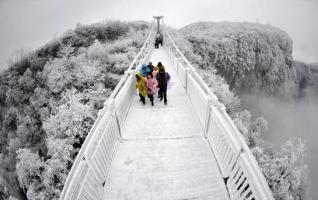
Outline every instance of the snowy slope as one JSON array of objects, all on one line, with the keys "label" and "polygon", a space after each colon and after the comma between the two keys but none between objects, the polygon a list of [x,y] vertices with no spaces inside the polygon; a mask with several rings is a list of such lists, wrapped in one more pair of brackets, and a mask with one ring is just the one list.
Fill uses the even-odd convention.
[{"label": "snowy slope", "polygon": [[261,89],[270,94],[280,93],[280,90],[285,87],[286,83],[295,79],[293,72],[292,59],[292,41],[288,34],[281,30],[272,26],[253,23],[242,23],[222,22],[218,23],[210,22],[199,22],[183,27],[180,31],[188,40],[194,54],[198,56],[200,60],[198,64],[202,68],[209,68],[213,67],[217,69],[217,72],[225,78],[231,89],[235,88],[241,90]]}]

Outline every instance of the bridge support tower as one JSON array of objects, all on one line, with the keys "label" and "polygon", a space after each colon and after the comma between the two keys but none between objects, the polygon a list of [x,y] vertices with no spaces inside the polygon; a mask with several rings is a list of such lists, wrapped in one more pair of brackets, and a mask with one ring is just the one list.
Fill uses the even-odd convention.
[{"label": "bridge support tower", "polygon": [[158,32],[161,33],[160,28],[160,20],[163,19],[163,16],[153,16],[153,17],[157,22],[157,34]]}]

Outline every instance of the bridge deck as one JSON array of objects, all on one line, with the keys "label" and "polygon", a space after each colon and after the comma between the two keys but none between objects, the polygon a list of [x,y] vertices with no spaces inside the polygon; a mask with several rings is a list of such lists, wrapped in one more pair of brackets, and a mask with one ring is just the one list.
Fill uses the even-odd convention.
[{"label": "bridge deck", "polygon": [[224,182],[219,170],[218,166],[207,140],[202,137],[202,129],[194,109],[181,84],[164,49],[155,49],[151,58],[154,64],[160,61],[165,65],[167,70],[172,76],[171,83],[171,87],[168,91],[168,105],[166,106],[155,97],[155,106],[151,107],[149,99],[143,107],[136,96],[133,101],[122,131],[124,140],[117,145],[107,179],[104,190],[103,200],[113,199],[142,200],[156,199],[160,200],[175,199],[229,199]]}]

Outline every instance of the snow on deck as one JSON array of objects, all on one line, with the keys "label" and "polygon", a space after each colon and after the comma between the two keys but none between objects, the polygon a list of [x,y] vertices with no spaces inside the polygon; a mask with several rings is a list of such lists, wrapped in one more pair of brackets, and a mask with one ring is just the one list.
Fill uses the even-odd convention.
[{"label": "snow on deck", "polygon": [[162,200],[175,199],[173,200],[190,199],[229,199],[225,185],[212,151],[207,140],[202,137],[202,129],[195,111],[180,82],[164,48],[154,49],[151,60],[156,65],[160,60],[165,66],[167,72],[171,74],[171,88],[167,91],[168,101],[167,107],[155,97],[155,107],[151,106],[148,98],[144,107],[139,101],[139,97],[135,96],[122,131],[123,141],[117,144],[104,189],[103,200],[119,200],[123,199],[128,200],[148,200],[153,199]]}]

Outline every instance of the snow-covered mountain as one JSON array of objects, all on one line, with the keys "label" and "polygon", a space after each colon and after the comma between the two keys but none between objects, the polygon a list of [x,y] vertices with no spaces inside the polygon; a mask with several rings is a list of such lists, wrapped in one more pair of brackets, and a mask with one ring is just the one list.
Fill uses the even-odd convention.
[{"label": "snow-covered mountain", "polygon": [[218,74],[223,76],[231,88],[240,91],[261,90],[267,94],[275,95],[279,94],[284,96],[286,92],[290,93],[290,89],[297,90],[292,93],[297,92],[298,83],[295,72],[298,72],[293,64],[292,51],[292,40],[287,33],[278,28],[268,25],[253,23],[245,23],[222,22],[218,23],[210,22],[201,22],[191,24],[180,29],[179,32],[188,40],[187,44],[191,46],[193,52],[198,58],[198,66],[202,68],[215,68]]}]

